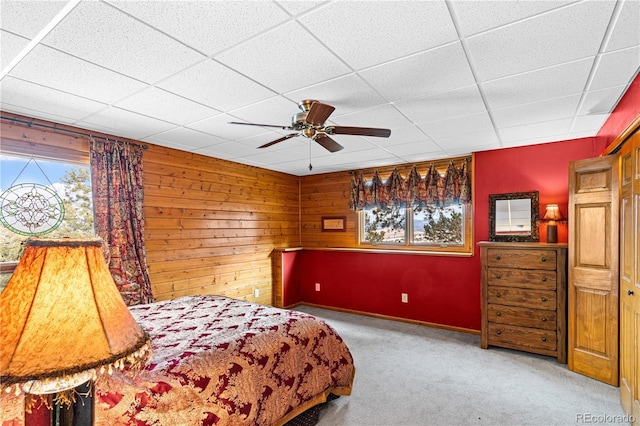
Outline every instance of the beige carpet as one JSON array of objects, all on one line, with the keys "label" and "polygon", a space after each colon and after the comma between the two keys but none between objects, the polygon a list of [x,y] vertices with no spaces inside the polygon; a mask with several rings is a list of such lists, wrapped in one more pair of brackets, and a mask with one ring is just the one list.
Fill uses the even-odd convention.
[{"label": "beige carpet", "polygon": [[338,331],[350,348],[356,365],[356,375],[352,395],[335,400],[321,410],[319,425],[333,426],[342,425],[362,426],[385,425],[553,425],[610,424],[628,424],[619,402],[619,389],[603,383],[569,371],[566,365],[558,364],[555,358],[497,348],[480,349],[479,336],[300,305],[296,310],[312,314],[325,320]]}]

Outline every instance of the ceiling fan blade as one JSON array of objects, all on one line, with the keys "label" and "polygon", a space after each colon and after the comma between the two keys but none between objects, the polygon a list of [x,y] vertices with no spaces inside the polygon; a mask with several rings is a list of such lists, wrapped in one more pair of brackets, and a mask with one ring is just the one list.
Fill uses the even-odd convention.
[{"label": "ceiling fan blade", "polygon": [[391,133],[391,129],[375,128],[354,127],[340,126],[331,126],[324,129],[330,134],[338,134],[355,135],[364,136],[385,137],[389,137]]},{"label": "ceiling fan blade", "polygon": [[310,124],[314,126],[319,126],[323,125],[326,120],[332,113],[336,109],[333,106],[319,102],[314,102],[311,107],[308,113],[305,121]]},{"label": "ceiling fan blade", "polygon": [[242,125],[255,126],[266,127],[277,128],[285,130],[292,130],[294,129],[290,126],[273,125],[267,124],[248,123],[246,122],[228,122],[228,124],[235,124]]},{"label": "ceiling fan blade", "polygon": [[339,151],[343,149],[343,147],[328,136],[322,134],[318,134],[312,139],[316,142],[332,153]]},{"label": "ceiling fan blade", "polygon": [[299,133],[292,133],[280,138],[260,146],[257,148],[265,148],[288,139],[299,135]]}]

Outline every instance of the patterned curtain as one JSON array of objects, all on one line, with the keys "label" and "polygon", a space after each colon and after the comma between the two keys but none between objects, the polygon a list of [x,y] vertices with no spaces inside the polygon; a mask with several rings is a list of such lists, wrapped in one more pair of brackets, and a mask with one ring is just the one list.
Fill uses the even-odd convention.
[{"label": "patterned curtain", "polygon": [[385,183],[376,169],[370,182],[365,180],[363,171],[353,172],[351,181],[350,198],[350,206],[352,210],[360,210],[370,207],[386,208],[390,206],[403,207],[407,206],[414,207],[429,205],[443,207],[455,204],[469,204],[471,200],[471,178],[468,171],[467,161],[464,161],[458,170],[452,160],[448,166],[444,176],[440,175],[435,165],[431,164],[423,178],[414,165],[406,179],[402,177],[398,169],[394,169]]},{"label": "patterned curtain", "polygon": [[90,156],[96,233],[104,240],[107,263],[117,286],[127,306],[154,302],[146,262],[146,256],[144,242],[142,151],[139,147],[115,141],[100,141],[90,139]]}]

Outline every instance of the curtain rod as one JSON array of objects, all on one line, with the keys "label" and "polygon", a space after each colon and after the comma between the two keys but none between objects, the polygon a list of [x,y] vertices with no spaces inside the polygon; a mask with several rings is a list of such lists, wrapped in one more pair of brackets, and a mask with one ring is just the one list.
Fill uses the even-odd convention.
[{"label": "curtain rod", "polygon": [[0,119],[7,120],[11,121],[16,123],[25,124],[30,127],[35,126],[46,128],[68,133],[80,135],[103,140],[107,141],[111,140],[122,143],[127,144],[143,149],[148,149],[148,145],[141,145],[133,142],[123,141],[119,140],[115,138],[109,138],[101,136],[97,136],[90,133],[82,132],[58,127],[39,123],[36,122],[23,120],[11,117],[0,116]]}]

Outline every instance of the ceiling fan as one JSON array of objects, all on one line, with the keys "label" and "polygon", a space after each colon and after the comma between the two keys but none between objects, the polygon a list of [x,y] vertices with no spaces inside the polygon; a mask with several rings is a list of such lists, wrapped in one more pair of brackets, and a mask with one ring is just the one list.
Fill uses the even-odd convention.
[{"label": "ceiling fan", "polygon": [[338,135],[342,134],[349,135],[383,137],[389,137],[391,133],[391,129],[357,127],[335,126],[325,126],[325,122],[335,109],[335,107],[320,102],[316,100],[303,100],[297,104],[301,111],[293,115],[291,126],[286,126],[240,122],[230,122],[230,124],[235,124],[277,128],[296,131],[298,133],[292,133],[280,138],[260,146],[257,148],[265,148],[293,137],[299,136],[303,136],[313,140],[329,151],[334,152],[342,150],[343,146],[334,141],[329,135]]}]

